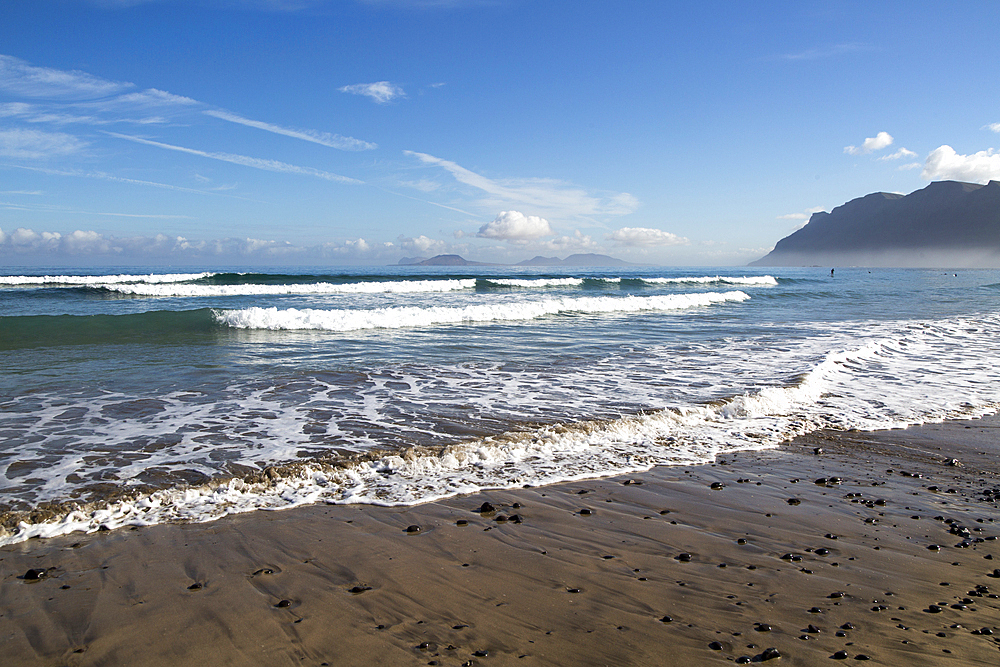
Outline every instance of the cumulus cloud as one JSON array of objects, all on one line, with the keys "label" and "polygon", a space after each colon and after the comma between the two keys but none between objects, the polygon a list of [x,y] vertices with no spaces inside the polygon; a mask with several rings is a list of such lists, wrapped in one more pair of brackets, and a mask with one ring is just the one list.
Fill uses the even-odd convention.
[{"label": "cumulus cloud", "polygon": [[233,123],[239,124],[274,133],[303,140],[346,151],[355,151],[375,149],[377,145],[373,143],[331,133],[308,130],[291,129],[268,123],[245,118],[236,114],[223,110],[204,110],[204,114]]},{"label": "cumulus cloud", "polygon": [[866,154],[883,149],[892,144],[894,140],[893,137],[886,132],[883,131],[878,133],[875,137],[866,138],[860,147],[851,145],[844,148],[844,152],[851,155],[857,155]]},{"label": "cumulus cloud", "polygon": [[636,227],[636,228],[625,227],[615,231],[607,237],[618,246],[641,247],[675,245],[683,245],[689,243],[688,239],[657,229]]},{"label": "cumulus cloud", "polygon": [[984,126],[984,129],[988,129],[994,132],[999,133],[1000,133],[1000,123],[994,123]]},{"label": "cumulus cloud", "polygon": [[359,180],[307,167],[303,167],[274,160],[256,158],[242,155],[217,152],[208,152],[154,141],[134,136],[110,132],[106,132],[107,135],[138,143],[231,163],[267,171],[283,173],[293,173],[312,176],[335,182],[352,183],[362,183]]},{"label": "cumulus cloud", "polygon": [[380,81],[372,83],[348,85],[344,86],[339,89],[342,92],[367,96],[372,98],[376,103],[383,104],[387,103],[399,97],[405,97],[405,92],[399,87],[387,81]]},{"label": "cumulus cloud", "polygon": [[553,232],[547,220],[537,216],[526,216],[519,211],[502,211],[493,221],[482,225],[477,234],[478,237],[502,240],[513,242],[523,242],[553,235]]},{"label": "cumulus cloud", "polygon": [[887,161],[896,160],[904,158],[911,158],[916,157],[917,153],[901,147],[899,150],[891,154],[880,157],[878,160],[883,161]]},{"label": "cumulus cloud", "polygon": [[569,251],[592,250],[598,248],[598,244],[594,242],[591,236],[582,234],[579,230],[576,230],[573,235],[565,235],[546,241],[543,245],[546,250],[559,253]]},{"label": "cumulus cloud", "polygon": [[71,135],[63,133],[55,133],[24,129],[0,130],[0,156],[15,158],[40,159],[67,155],[76,153],[86,147],[87,143]]},{"label": "cumulus cloud", "polygon": [[600,215],[625,215],[634,211],[638,206],[638,200],[629,193],[609,193],[605,196],[594,195],[576,186],[555,179],[537,178],[507,179],[499,180],[488,178],[450,161],[427,154],[404,150],[404,154],[415,157],[425,164],[442,168],[448,172],[460,183],[482,192],[487,195],[477,202],[483,208],[496,210],[520,207],[529,208],[546,216],[576,218]]},{"label": "cumulus cloud", "polygon": [[992,148],[969,155],[958,154],[950,145],[942,145],[930,153],[926,159],[921,176],[927,180],[955,180],[980,183],[984,184],[992,180],[1000,180],[1000,154]]}]

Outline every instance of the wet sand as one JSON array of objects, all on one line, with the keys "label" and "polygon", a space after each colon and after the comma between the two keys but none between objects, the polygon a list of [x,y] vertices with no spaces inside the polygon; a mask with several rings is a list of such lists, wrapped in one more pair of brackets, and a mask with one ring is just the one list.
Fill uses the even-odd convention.
[{"label": "wet sand", "polygon": [[[854,664],[917,665],[1000,665],[1000,420],[997,416],[889,432],[810,435],[776,451],[727,455],[713,465],[653,469],[648,473],[538,488],[486,492],[408,508],[323,505],[233,516],[208,524],[159,526],[33,541],[0,549],[0,662],[11,665],[704,665],[763,661],[780,665]],[[487,501],[496,511],[478,512]]]}]

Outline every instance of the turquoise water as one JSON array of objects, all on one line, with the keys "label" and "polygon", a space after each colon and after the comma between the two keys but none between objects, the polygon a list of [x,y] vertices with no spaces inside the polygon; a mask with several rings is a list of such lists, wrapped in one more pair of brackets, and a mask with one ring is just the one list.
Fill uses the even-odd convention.
[{"label": "turquoise water", "polygon": [[[772,447],[813,428],[886,428],[994,411],[1000,400],[1000,272],[838,269],[663,268],[565,269],[375,267],[263,272],[112,269],[90,273],[51,270],[43,277],[9,269],[0,284],[0,505],[9,512],[57,502],[61,519],[10,532],[3,541],[80,529],[181,519],[206,520],[230,512],[317,502],[413,503],[480,488],[537,484],[673,464],[704,463],[725,450]],[[270,478],[253,474],[272,467]]]}]

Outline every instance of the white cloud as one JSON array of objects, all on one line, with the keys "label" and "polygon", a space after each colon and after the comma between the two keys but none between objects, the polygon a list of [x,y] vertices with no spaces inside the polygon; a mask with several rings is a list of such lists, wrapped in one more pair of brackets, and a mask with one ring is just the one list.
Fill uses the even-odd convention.
[{"label": "white cloud", "polygon": [[602,197],[593,195],[578,187],[553,179],[535,178],[495,180],[482,176],[455,163],[427,154],[404,150],[404,154],[415,157],[425,164],[440,167],[449,172],[458,182],[484,192],[487,196],[477,202],[482,208],[495,210],[524,207],[550,217],[587,217],[601,215],[625,215],[637,209],[638,200],[629,193],[617,193]]},{"label": "white cloud", "polygon": [[377,148],[377,144],[335,134],[311,130],[300,130],[287,128],[260,121],[245,118],[224,110],[204,110],[204,114],[223,120],[259,129],[277,134],[299,139],[342,150],[351,151],[369,150]]},{"label": "white cloud", "polygon": [[405,92],[399,87],[387,81],[382,81],[373,83],[349,85],[339,88],[341,92],[368,96],[372,98],[376,103],[383,104],[387,103],[398,97],[406,97]]},{"label": "white cloud", "polygon": [[1000,123],[994,123],[984,126],[984,129],[988,129],[994,132],[999,133],[1000,133]]},{"label": "white cloud", "polygon": [[980,183],[984,184],[991,180],[1000,180],[1000,155],[993,148],[970,155],[960,155],[951,146],[942,145],[930,153],[926,159],[921,176],[927,180],[956,180]]},{"label": "white cloud", "polygon": [[818,206],[807,209],[802,213],[794,213],[777,216],[777,219],[798,220],[808,220],[813,213],[824,211],[824,207]]},{"label": "white cloud", "polygon": [[78,152],[89,144],[68,134],[60,133],[54,133],[23,129],[11,129],[9,130],[0,130],[0,156],[23,159],[43,159],[52,157],[69,155]]},{"label": "white cloud", "polygon": [[860,43],[845,43],[825,48],[813,48],[803,51],[794,53],[784,54],[778,57],[784,60],[796,61],[801,60],[812,60],[836,56],[842,54],[868,50],[870,46]]},{"label": "white cloud", "polygon": [[130,83],[108,81],[81,71],[65,71],[31,65],[25,61],[11,56],[0,55],[0,90],[28,98],[91,99],[105,97],[117,94],[134,86]]},{"label": "white cloud", "polygon": [[431,255],[443,254],[447,249],[447,244],[443,241],[434,239],[421,235],[414,238],[405,237],[401,234],[397,239],[396,244],[398,248],[409,254],[416,253],[422,255],[433,254]]},{"label": "white cloud", "polygon": [[894,140],[893,137],[886,132],[883,131],[878,133],[875,137],[866,138],[860,148],[852,145],[844,148],[844,152],[851,155],[856,155],[867,154],[884,148],[892,144]]},{"label": "white cloud", "polygon": [[427,193],[440,189],[441,187],[440,183],[427,179],[421,179],[417,181],[401,181],[400,185],[418,190]]},{"label": "white cloud", "polygon": [[208,152],[149,140],[133,136],[110,132],[106,132],[108,135],[138,143],[231,163],[267,171],[283,173],[293,173],[312,176],[335,182],[350,183],[361,183],[363,181],[307,167],[303,167],[277,161],[219,152]]},{"label": "white cloud", "polygon": [[883,161],[897,160],[904,158],[911,158],[916,157],[917,153],[901,147],[901,148],[894,153],[880,157],[878,160]]},{"label": "white cloud", "polygon": [[492,221],[483,225],[477,234],[478,237],[518,242],[523,242],[554,234],[547,220],[537,216],[527,216],[517,211],[503,211]]},{"label": "white cloud", "polygon": [[624,227],[613,232],[607,239],[614,241],[617,246],[642,247],[672,245],[683,245],[689,243],[688,239],[661,230],[649,228],[637,228]]},{"label": "white cloud", "polygon": [[573,235],[564,235],[544,242],[543,246],[546,250],[559,253],[570,251],[591,250],[599,248],[598,244],[594,242],[591,236],[582,234],[579,230],[576,230]]}]

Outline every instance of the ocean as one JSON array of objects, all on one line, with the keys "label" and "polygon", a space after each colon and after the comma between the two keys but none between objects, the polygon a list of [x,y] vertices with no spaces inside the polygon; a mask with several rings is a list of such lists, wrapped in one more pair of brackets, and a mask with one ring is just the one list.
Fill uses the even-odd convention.
[{"label": "ocean", "polygon": [[876,430],[992,413],[1000,406],[1000,271],[827,268],[629,268],[394,267],[179,271],[113,268],[101,271],[4,271],[0,287],[0,544],[67,533],[178,521],[206,521],[236,512],[319,503],[414,504],[481,489],[518,487],[712,461],[725,452],[770,448],[815,429]]}]

